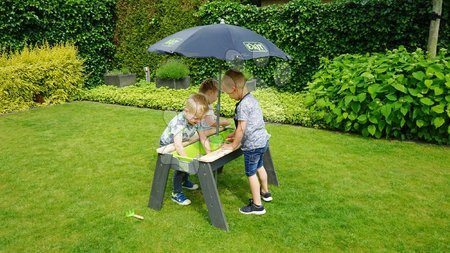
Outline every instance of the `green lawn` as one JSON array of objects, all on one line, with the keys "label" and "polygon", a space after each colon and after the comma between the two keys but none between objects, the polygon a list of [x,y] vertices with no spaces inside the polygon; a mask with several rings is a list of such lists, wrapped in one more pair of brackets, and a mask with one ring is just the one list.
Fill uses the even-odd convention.
[{"label": "green lawn", "polygon": [[[267,214],[263,216],[244,216],[237,211],[250,197],[241,157],[227,165],[218,179],[219,192],[230,229],[227,233],[212,226],[200,191],[186,193],[194,203],[186,207],[179,206],[169,200],[170,182],[167,188],[163,207],[160,212],[147,208],[159,138],[170,115],[160,111],[85,102],[46,107],[0,117],[0,252],[238,252],[397,251],[450,252],[450,147],[406,142],[369,139],[346,134],[292,126],[267,124],[271,136],[271,148],[280,186],[271,188],[274,198],[274,202],[266,204]],[[144,222],[125,217],[125,211],[132,209],[145,217]]]}]

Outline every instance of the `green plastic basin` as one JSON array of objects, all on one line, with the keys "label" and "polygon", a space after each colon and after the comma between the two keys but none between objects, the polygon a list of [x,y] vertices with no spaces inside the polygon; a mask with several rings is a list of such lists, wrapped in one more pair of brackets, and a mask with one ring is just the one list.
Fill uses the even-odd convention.
[{"label": "green plastic basin", "polygon": [[[195,158],[197,158],[206,154],[206,152],[203,146],[200,141],[197,141],[185,147],[184,146],[185,153],[186,151],[187,156],[180,156],[176,151],[172,152],[172,155],[180,160],[185,162],[189,162],[193,160]],[[212,151],[219,149],[222,145],[224,143],[225,139],[228,135],[234,131],[233,129],[225,129],[224,131],[220,131],[218,135],[212,135],[209,137],[210,145]]]}]

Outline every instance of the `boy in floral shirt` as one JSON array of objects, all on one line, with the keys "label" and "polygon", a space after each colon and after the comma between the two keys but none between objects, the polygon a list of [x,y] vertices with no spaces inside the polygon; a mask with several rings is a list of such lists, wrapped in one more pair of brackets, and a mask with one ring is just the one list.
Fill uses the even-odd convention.
[{"label": "boy in floral shirt", "polygon": [[[208,102],[204,95],[200,94],[192,94],[187,100],[183,111],[177,115],[171,120],[161,136],[160,141],[160,147],[162,147],[170,144],[174,144],[175,148],[179,155],[183,156],[187,156],[187,155],[181,142],[188,140],[198,133],[199,138],[208,154],[210,150],[209,142],[206,135],[201,130],[201,121],[208,110]],[[171,198],[173,201],[181,205],[188,205],[192,202],[181,192],[183,187],[191,190],[195,190],[199,188],[197,184],[192,183],[189,179],[189,174],[181,171],[175,170],[173,177],[173,192]]]}]

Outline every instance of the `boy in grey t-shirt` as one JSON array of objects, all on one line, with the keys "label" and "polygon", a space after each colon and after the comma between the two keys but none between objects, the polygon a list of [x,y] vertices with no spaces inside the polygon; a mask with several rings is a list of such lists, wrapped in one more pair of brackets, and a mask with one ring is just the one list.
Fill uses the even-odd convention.
[{"label": "boy in grey t-shirt", "polygon": [[235,120],[236,130],[228,136],[228,140],[233,143],[223,145],[222,149],[236,149],[240,144],[244,155],[245,165],[245,172],[248,178],[249,183],[252,195],[252,199],[250,200],[248,205],[239,209],[242,214],[255,214],[260,215],[265,213],[266,211],[261,202],[261,197],[267,202],[272,200],[272,196],[268,190],[267,175],[265,168],[263,166],[263,156],[268,147],[268,141],[270,137],[265,128],[265,124],[263,118],[262,111],[257,100],[246,88],[245,83],[244,75],[240,72],[233,70],[228,70],[225,74],[222,80],[222,88],[231,98],[240,101],[236,104],[235,115]]}]

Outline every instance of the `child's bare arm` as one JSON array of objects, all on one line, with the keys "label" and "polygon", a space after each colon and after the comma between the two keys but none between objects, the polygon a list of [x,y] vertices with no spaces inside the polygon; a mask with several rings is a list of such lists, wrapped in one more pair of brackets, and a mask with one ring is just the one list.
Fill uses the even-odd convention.
[{"label": "child's bare arm", "polygon": [[211,127],[216,125],[215,117],[211,115],[206,115],[204,118],[205,121],[208,126],[212,126]]},{"label": "child's bare arm", "polygon": [[209,141],[205,133],[206,132],[200,131],[198,131],[198,133],[200,141],[204,147],[207,154],[211,152],[210,145]]},{"label": "child's bare arm", "polygon": [[[217,125],[216,118],[214,116],[208,115],[204,117],[204,119],[208,126],[215,127]],[[226,126],[230,124],[228,120],[221,119],[219,122],[219,126]]]},{"label": "child's bare arm", "polygon": [[181,134],[176,134],[174,137],[174,144],[175,148],[179,155],[183,156],[187,156],[187,155],[182,144],[182,134],[180,133]]},{"label": "child's bare arm", "polygon": [[229,121],[225,119],[221,119],[219,123],[221,127],[222,126],[226,126],[230,125]]},{"label": "child's bare arm", "polygon": [[233,142],[235,134],[235,131],[233,131],[233,132],[229,134],[226,138],[226,141],[231,142]]},{"label": "child's bare arm", "polygon": [[245,121],[238,121],[238,125],[234,133],[234,138],[232,143],[230,144],[224,144],[222,148],[225,149],[233,149],[237,148],[240,144],[244,134],[244,132],[246,128],[247,122]]}]

